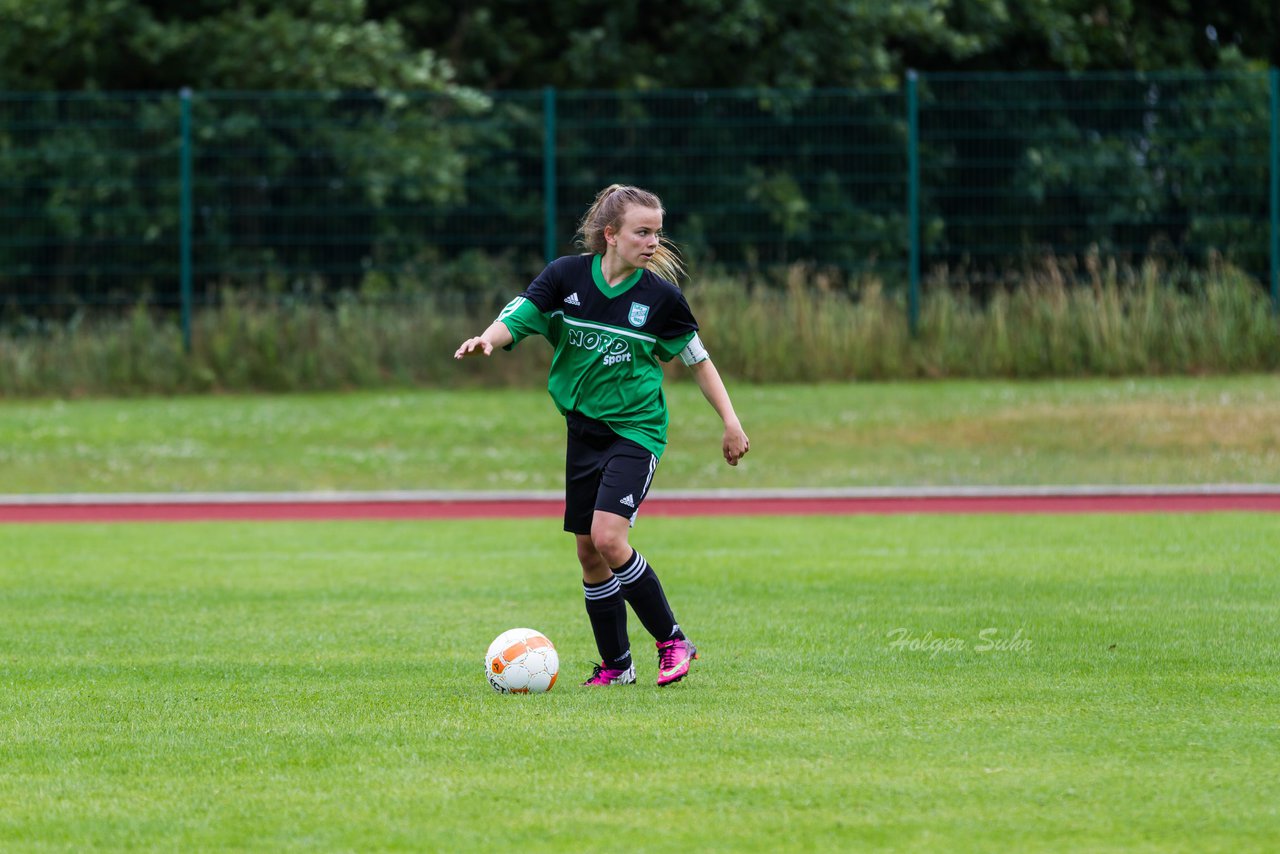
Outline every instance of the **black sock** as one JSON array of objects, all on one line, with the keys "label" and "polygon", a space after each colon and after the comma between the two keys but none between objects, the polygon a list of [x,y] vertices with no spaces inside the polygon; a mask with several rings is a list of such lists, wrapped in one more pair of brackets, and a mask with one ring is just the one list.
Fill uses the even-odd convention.
[{"label": "black sock", "polygon": [[603,666],[613,669],[625,669],[631,666],[631,658],[627,628],[626,604],[621,592],[619,582],[616,576],[598,584],[583,583],[586,608]]},{"label": "black sock", "polygon": [[660,642],[676,638],[683,639],[684,635],[675,619],[657,575],[638,551],[633,550],[632,557],[621,567],[614,569],[615,576],[621,583],[622,594],[647,630]]}]

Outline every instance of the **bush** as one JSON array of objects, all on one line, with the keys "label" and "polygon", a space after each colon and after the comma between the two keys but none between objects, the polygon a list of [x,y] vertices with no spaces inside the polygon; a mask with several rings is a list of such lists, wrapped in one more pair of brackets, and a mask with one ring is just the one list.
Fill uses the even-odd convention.
[{"label": "bush", "polygon": [[[836,287],[829,278],[801,267],[792,268],[780,288],[723,276],[689,287],[688,294],[718,368],[728,376],[753,383],[947,377],[1038,377],[1255,372],[1280,370],[1280,324],[1264,291],[1235,269],[1218,264],[1206,273],[1170,272],[1151,262],[1138,270],[1093,267],[1088,281],[1071,282],[1051,266],[1025,276],[1021,286],[976,297],[950,289],[943,274],[934,277],[923,296],[917,335],[909,334],[904,294],[888,292],[874,277]],[[138,307],[120,317],[83,318],[0,335],[0,394],[9,395],[139,394],[261,390],[274,392],[472,384],[540,383],[544,380],[551,350],[532,341],[522,347],[520,356],[474,360],[462,371],[451,358],[457,343],[487,326],[500,304],[480,305],[461,296],[401,298],[349,293],[330,303],[311,298],[251,295],[229,291],[194,318],[191,352],[185,353],[178,318]]]}]

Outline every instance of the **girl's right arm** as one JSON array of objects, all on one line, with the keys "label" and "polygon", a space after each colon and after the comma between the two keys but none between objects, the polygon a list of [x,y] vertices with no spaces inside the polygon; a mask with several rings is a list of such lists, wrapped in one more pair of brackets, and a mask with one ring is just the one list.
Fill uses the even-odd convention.
[{"label": "girl's right arm", "polygon": [[462,343],[455,353],[455,359],[461,359],[479,353],[489,357],[494,349],[504,347],[512,343],[514,339],[510,331],[502,321],[494,321],[480,336],[469,338]]},{"label": "girl's right arm", "polygon": [[749,451],[750,443],[735,412],[727,391],[721,378],[710,358],[706,357],[690,366],[695,380],[704,396],[724,422],[724,432],[722,445],[723,455],[729,465],[736,466],[742,457]]}]

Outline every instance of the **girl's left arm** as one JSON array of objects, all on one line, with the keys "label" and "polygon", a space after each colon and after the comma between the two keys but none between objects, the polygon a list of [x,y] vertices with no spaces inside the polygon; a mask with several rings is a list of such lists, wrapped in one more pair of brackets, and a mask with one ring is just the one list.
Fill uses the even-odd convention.
[{"label": "girl's left arm", "polygon": [[750,447],[749,440],[736,414],[725,385],[711,360],[707,358],[690,366],[695,380],[704,396],[724,422],[723,449],[724,458],[729,465],[736,466],[738,462],[748,451]]}]

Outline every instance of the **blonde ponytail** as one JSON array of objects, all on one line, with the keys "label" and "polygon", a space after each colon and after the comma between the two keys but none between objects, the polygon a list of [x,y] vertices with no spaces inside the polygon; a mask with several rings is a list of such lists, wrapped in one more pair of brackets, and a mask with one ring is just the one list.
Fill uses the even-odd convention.
[{"label": "blonde ponytail", "polygon": [[[581,221],[576,236],[576,244],[588,252],[604,256],[608,247],[603,233],[606,227],[619,228],[628,207],[637,206],[664,211],[661,201],[655,194],[637,187],[618,184],[612,184],[599,192]],[[685,272],[677,247],[665,237],[661,235],[659,244],[647,268],[675,285]]]}]

